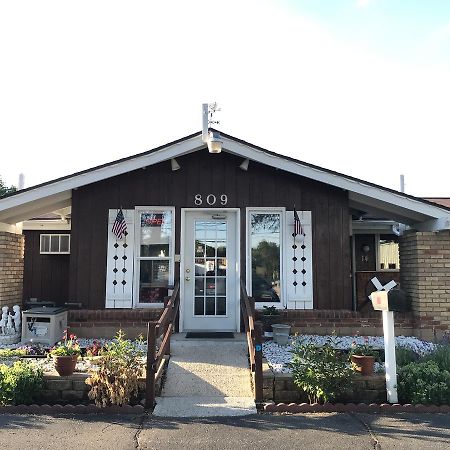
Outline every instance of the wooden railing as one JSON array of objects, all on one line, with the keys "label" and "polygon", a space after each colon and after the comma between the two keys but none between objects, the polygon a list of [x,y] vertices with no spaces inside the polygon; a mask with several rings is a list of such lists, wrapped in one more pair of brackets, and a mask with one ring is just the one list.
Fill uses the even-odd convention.
[{"label": "wooden railing", "polygon": [[262,323],[258,321],[255,321],[255,303],[253,297],[248,297],[243,279],[241,281],[241,313],[244,323],[247,340],[248,349],[253,382],[253,391],[256,404],[257,403],[261,403],[263,399],[263,385],[262,362]]},{"label": "wooden railing", "polygon": [[[163,373],[164,357],[170,354],[170,339],[175,327],[175,320],[178,314],[180,301],[179,294],[179,283],[177,283],[171,296],[166,298],[164,302],[165,306],[163,311],[158,321],[148,323],[147,345],[146,388],[146,408],[153,410],[155,403],[155,389],[156,383]],[[161,337],[159,348],[157,348],[157,344],[160,337]]]}]

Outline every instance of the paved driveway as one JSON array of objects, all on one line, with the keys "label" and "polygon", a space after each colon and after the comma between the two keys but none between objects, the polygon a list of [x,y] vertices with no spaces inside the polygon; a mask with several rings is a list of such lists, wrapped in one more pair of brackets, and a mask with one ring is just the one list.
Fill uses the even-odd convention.
[{"label": "paved driveway", "polygon": [[383,416],[371,414],[324,413],[320,414],[284,415],[252,415],[244,417],[200,418],[161,418],[144,416],[135,417],[95,415],[58,417],[23,415],[0,415],[0,442],[2,448],[27,449],[53,449],[70,448],[91,450],[111,449],[115,450],[132,449],[182,450],[187,449],[203,450],[218,449],[230,450],[251,449],[301,450],[314,449],[373,449],[377,446],[381,449],[421,449],[450,450],[450,415],[432,414]]}]

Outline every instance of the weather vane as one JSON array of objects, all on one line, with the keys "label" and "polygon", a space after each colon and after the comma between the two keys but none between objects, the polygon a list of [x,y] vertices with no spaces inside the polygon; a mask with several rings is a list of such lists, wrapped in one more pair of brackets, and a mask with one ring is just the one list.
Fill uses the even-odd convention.
[{"label": "weather vane", "polygon": [[216,112],[220,112],[221,110],[218,106],[217,102],[212,103],[208,104],[208,117],[209,115],[208,121],[208,125],[219,125],[220,123],[220,121],[216,120],[212,120],[213,116]]}]

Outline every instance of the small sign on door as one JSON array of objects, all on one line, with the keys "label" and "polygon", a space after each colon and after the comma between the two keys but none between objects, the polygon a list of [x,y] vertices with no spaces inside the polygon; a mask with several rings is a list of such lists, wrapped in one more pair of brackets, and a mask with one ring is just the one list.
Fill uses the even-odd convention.
[{"label": "small sign on door", "polygon": [[389,310],[388,305],[388,292],[384,291],[374,291],[370,296],[374,310],[384,311],[388,311]]}]

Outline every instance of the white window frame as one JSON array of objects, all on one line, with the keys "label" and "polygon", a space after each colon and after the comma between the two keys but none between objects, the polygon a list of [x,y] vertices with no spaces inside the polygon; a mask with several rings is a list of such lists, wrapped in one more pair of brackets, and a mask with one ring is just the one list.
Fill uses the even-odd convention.
[{"label": "white window frame", "polygon": [[251,213],[280,213],[280,291],[281,297],[279,303],[271,302],[255,302],[255,309],[261,309],[265,306],[275,306],[279,309],[283,309],[286,305],[285,267],[284,256],[284,233],[286,209],[285,207],[247,207],[246,210],[246,287],[248,295],[252,297],[252,287],[251,278],[252,274],[251,261],[252,263],[251,254],[251,222],[250,217]]},{"label": "white window frame", "polygon": [[[71,240],[71,235],[68,233],[43,233],[41,234],[40,235],[40,254],[70,254]],[[68,251],[51,251],[51,241],[52,237],[56,237],[54,236],[58,237],[58,247],[60,250],[61,246],[61,236],[68,236],[69,241],[68,244]],[[49,245],[49,251],[42,251],[42,240],[44,236],[48,236],[50,240]]]},{"label": "white window frame", "polygon": [[[139,297],[140,269],[140,260],[155,260],[164,259],[169,261],[169,286],[174,284],[175,244],[175,206],[135,206],[135,250],[134,265],[135,269],[134,276],[134,284],[133,307],[136,308],[160,308],[164,305],[163,302],[153,303],[139,303]],[[140,251],[141,225],[140,216],[142,212],[161,213],[167,211],[171,211],[172,215],[171,244],[169,248],[169,256],[164,258],[152,257],[140,257]]]}]

